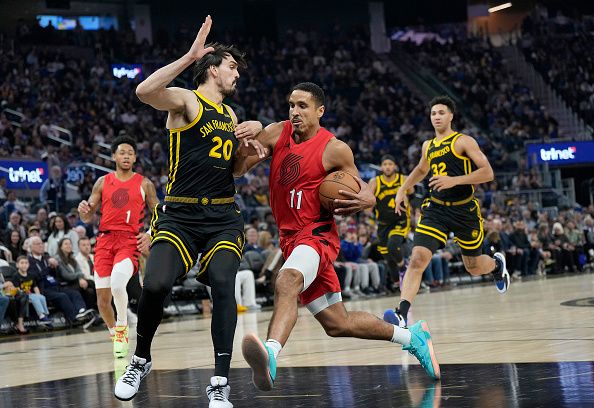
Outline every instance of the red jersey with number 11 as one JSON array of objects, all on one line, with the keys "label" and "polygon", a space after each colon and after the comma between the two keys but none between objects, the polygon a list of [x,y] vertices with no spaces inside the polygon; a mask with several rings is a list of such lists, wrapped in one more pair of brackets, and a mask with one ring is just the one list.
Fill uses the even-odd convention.
[{"label": "red jersey with number 11", "polygon": [[110,231],[127,231],[135,235],[142,231],[143,225],[145,202],[145,193],[142,187],[143,176],[136,172],[128,181],[121,181],[117,178],[115,173],[110,173],[105,176],[103,185],[101,211],[102,213],[99,230],[103,232]]},{"label": "red jersey with number 11", "polygon": [[327,174],[322,162],[322,158],[326,145],[335,136],[327,130],[322,127],[313,138],[301,143],[297,143],[292,139],[293,129],[291,122],[285,120],[283,130],[274,148],[272,158],[270,170],[270,200],[272,211],[280,231],[281,237],[293,234],[316,222],[333,220],[333,215],[321,207],[319,197],[319,187]]}]

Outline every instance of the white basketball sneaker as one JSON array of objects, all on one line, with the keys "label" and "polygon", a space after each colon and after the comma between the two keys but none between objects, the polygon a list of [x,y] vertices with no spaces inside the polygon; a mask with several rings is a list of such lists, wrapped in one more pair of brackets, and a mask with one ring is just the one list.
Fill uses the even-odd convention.
[{"label": "white basketball sneaker", "polygon": [[127,367],[124,375],[117,380],[115,387],[114,394],[117,399],[124,401],[128,401],[135,397],[138,391],[141,381],[150,371],[152,367],[152,362],[147,362],[146,359],[133,355],[130,363]]},{"label": "white basketball sneaker", "polygon": [[230,393],[230,386],[228,385],[228,381],[226,377],[212,376],[210,381],[210,385],[206,387],[206,392],[209,399],[209,408],[233,408],[233,404],[228,400]]}]

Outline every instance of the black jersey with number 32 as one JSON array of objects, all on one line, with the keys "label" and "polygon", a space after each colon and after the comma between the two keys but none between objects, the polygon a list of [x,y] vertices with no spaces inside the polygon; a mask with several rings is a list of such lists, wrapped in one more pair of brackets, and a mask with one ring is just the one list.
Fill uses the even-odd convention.
[{"label": "black jersey with number 32", "polygon": [[197,117],[186,126],[169,130],[168,150],[169,164],[169,179],[166,189],[166,194],[171,196],[188,197],[207,197],[211,198],[226,197],[232,197],[235,193],[235,188],[233,174],[233,158],[238,146],[238,142],[234,134],[235,126],[228,106],[214,103],[195,90],[196,96],[201,105]]},{"label": "black jersey with number 32", "polygon": [[[472,172],[473,164],[469,157],[458,154],[454,148],[455,141],[463,134],[455,132],[438,142],[435,138],[430,141],[427,148],[426,156],[430,169],[430,176],[440,176],[445,175],[453,177],[469,174]],[[473,195],[475,188],[471,185],[457,185],[451,188],[439,191],[435,190],[430,191],[431,196],[439,200],[451,202],[461,201]]]}]

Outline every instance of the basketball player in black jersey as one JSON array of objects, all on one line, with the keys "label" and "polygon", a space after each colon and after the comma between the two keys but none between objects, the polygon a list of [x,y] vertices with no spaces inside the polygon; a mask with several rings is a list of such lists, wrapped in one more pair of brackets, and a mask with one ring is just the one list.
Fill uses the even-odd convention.
[{"label": "basketball player in black jersey", "polygon": [[473,138],[452,130],[452,122],[455,112],[455,104],[452,99],[446,96],[435,97],[430,103],[431,122],[435,130],[435,138],[423,143],[421,160],[398,191],[395,201],[395,211],[399,214],[406,210],[403,206],[407,201],[405,192],[423,179],[431,171],[430,188],[430,195],[422,205],[422,214],[418,221],[414,237],[414,244],[409,264],[404,279],[399,308],[385,312],[384,320],[405,327],[409,308],[419,289],[423,273],[436,250],[444,247],[451,231],[454,233],[454,239],[461,248],[462,256],[466,270],[473,275],[493,274],[497,290],[502,294],[508,290],[510,283],[509,274],[506,269],[504,254],[496,253],[493,258],[487,255],[482,255],[482,244],[484,239],[483,224],[478,200],[474,196],[474,185],[493,180],[493,171],[487,159]]},{"label": "basketball player in black jersey", "polygon": [[[205,49],[205,42],[213,20],[208,16],[202,26],[189,52],[179,59],[155,72],[138,86],[136,92],[140,100],[159,110],[168,111],[167,125],[168,133],[169,175],[164,202],[156,206],[151,223],[152,247],[147,261],[143,289],[138,308],[137,341],[136,351],[124,375],[117,382],[114,393],[119,400],[130,400],[135,396],[141,381],[149,372],[152,366],[150,350],[152,340],[162,317],[164,299],[170,292],[175,280],[187,274],[201,255],[198,279],[212,288],[213,310],[211,330],[215,357],[215,372],[207,389],[210,408],[230,408],[228,376],[237,317],[235,297],[235,278],[244,245],[243,219],[234,201],[235,188],[233,174],[234,160],[241,142],[243,149],[250,149],[263,157],[266,151],[254,140],[238,142],[238,138],[253,137],[263,129],[259,122],[245,122],[237,126],[237,119],[233,110],[222,102],[225,97],[233,94],[239,77],[238,68],[245,68],[244,54],[234,47],[215,43]],[[166,86],[193,63],[196,91]]]},{"label": "basketball player in black jersey", "polygon": [[[406,176],[398,171],[398,166],[395,159],[392,155],[386,154],[381,159],[381,168],[382,174],[370,180],[369,185],[374,192],[376,199],[375,215],[378,226],[378,236],[379,240],[378,251],[383,255],[387,262],[391,278],[393,282],[399,281],[399,272],[403,270],[404,262],[403,245],[410,230],[410,209],[409,205],[402,214],[395,213],[395,198],[398,191],[404,183]],[[410,194],[414,191],[414,187],[407,192]]]}]

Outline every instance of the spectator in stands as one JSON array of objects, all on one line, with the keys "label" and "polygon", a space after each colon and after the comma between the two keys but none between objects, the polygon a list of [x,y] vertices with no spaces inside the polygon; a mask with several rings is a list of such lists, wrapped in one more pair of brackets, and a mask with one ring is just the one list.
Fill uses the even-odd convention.
[{"label": "spectator in stands", "polygon": [[580,258],[583,254],[584,242],[584,237],[583,233],[576,228],[576,224],[572,221],[568,221],[566,224],[566,229],[565,233],[568,239],[569,247],[574,263],[575,267],[580,271],[582,270],[582,266],[580,262]]},{"label": "spectator in stands", "polygon": [[73,323],[84,320],[86,316],[92,314],[92,310],[86,308],[85,303],[79,292],[65,287],[61,287],[55,277],[58,264],[57,260],[47,255],[44,251],[44,243],[38,236],[31,238],[31,249],[29,259],[29,273],[38,275],[38,280],[41,293],[45,295],[48,302],[52,304],[62,311],[67,321],[72,324]]},{"label": "spectator in stands", "polygon": [[364,224],[359,224],[358,243],[361,247],[362,252],[358,262],[361,268],[368,270],[362,274],[362,278],[361,287],[364,294],[378,294],[380,291],[380,286],[383,281],[381,278],[379,265],[369,257],[372,245],[370,241],[370,236],[368,227]]},{"label": "spectator in stands", "polygon": [[18,211],[21,215],[28,214],[28,208],[26,204],[18,199],[17,196],[16,191],[10,189],[7,193],[7,198],[3,206],[4,208],[7,219],[8,221],[8,216],[12,214],[13,212]]},{"label": "spectator in stands", "polygon": [[77,249],[74,251],[75,255],[78,253],[78,242],[79,238],[77,233],[72,230],[66,218],[63,214],[57,214],[50,223],[50,231],[47,242],[48,246],[48,252],[51,257],[57,256],[58,250],[58,244],[61,239],[65,237],[69,238],[73,246]]},{"label": "spectator in stands", "polygon": [[6,187],[7,183],[6,177],[2,176],[0,176],[0,203],[3,204],[3,201],[7,199],[7,195],[8,191]]},{"label": "spectator in stands", "polygon": [[[344,257],[346,265],[351,267],[353,276],[352,285],[353,283],[352,291],[357,295],[362,296],[364,287],[361,285],[365,281],[369,284],[369,270],[362,265],[358,263],[362,254],[362,246],[358,241],[356,226],[349,226],[345,237],[341,241],[340,251]],[[368,275],[365,277],[362,275]]]},{"label": "spectator in stands", "polygon": [[256,290],[254,273],[257,272],[250,269],[250,264],[246,258],[246,254],[244,254],[240,263],[239,269],[236,276],[235,295],[238,312],[242,312],[248,310],[256,310],[262,307],[256,303]]},{"label": "spectator in stands", "polygon": [[446,251],[438,250],[432,257],[431,261],[425,271],[423,276],[426,284],[431,288],[438,288],[447,285],[449,278],[449,263],[452,258],[452,254]]},{"label": "spectator in stands", "polygon": [[27,315],[28,309],[28,296],[22,291],[19,288],[15,287],[12,281],[7,280],[4,282],[2,282],[2,291],[7,294],[10,300],[15,303],[17,310],[17,319],[16,330],[18,334],[27,334],[28,332],[24,325],[24,319]]},{"label": "spectator in stands", "polygon": [[22,215],[19,211],[15,211],[10,214],[9,218],[9,222],[7,226],[7,231],[16,231],[20,234],[20,238],[24,240],[27,236],[26,231],[23,225]]},{"label": "spectator in stands", "polygon": [[531,246],[526,233],[526,227],[523,220],[514,221],[514,231],[510,234],[510,238],[512,246],[515,250],[515,252],[510,263],[511,268],[510,269],[514,271],[513,274],[516,278],[521,276],[523,277],[528,275],[528,266]]},{"label": "spectator in stands", "polygon": [[583,230],[584,238],[584,250],[588,257],[588,261],[593,264],[594,260],[594,218],[588,214],[584,219],[584,226]]},{"label": "spectator in stands", "polygon": [[577,270],[572,252],[575,248],[570,244],[563,227],[561,223],[557,222],[553,224],[552,235],[552,253],[555,260],[555,273],[561,273],[565,271],[576,272]]},{"label": "spectator in stands", "polygon": [[85,236],[80,238],[78,243],[79,247],[79,253],[75,257],[76,261],[86,280],[94,280],[94,256],[91,252],[91,244],[90,239]]},{"label": "spectator in stands", "polygon": [[86,279],[75,258],[73,251],[73,242],[67,237],[63,237],[58,244],[57,256],[58,262],[57,275],[57,279],[68,287],[74,290],[78,290],[84,299],[87,308],[96,308],[96,294],[94,282],[92,280]]},{"label": "spectator in stands", "polygon": [[27,256],[19,256],[16,261],[17,269],[17,274],[13,275],[10,279],[15,287],[27,295],[29,303],[32,304],[38,316],[39,323],[43,325],[50,325],[51,322],[45,296],[41,294],[36,277],[28,272],[29,266],[29,262]]},{"label": "spectator in stands", "polygon": [[42,240],[46,240],[49,234],[48,229],[49,228],[48,223],[48,212],[44,207],[40,207],[37,212],[34,220],[34,224],[38,227]]},{"label": "spectator in stands", "polygon": [[5,243],[6,248],[10,251],[11,255],[11,259],[14,261],[18,259],[21,256],[26,254],[23,248],[23,240],[18,230],[13,230],[9,232],[8,238]]},{"label": "spectator in stands", "polygon": [[56,165],[51,167],[50,176],[42,185],[39,198],[42,204],[50,211],[60,212],[65,211],[66,203],[66,188],[65,175],[63,175],[61,166]]},{"label": "spectator in stands", "polygon": [[4,295],[3,290],[3,281],[0,285],[0,325],[1,325],[5,318],[6,312],[8,308],[10,302],[10,298],[9,297]]},{"label": "spectator in stands", "polygon": [[244,248],[244,253],[250,251],[255,251],[259,253],[263,252],[263,248],[259,247],[258,242],[258,231],[257,229],[253,227],[249,227],[246,231],[246,242]]}]

